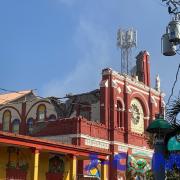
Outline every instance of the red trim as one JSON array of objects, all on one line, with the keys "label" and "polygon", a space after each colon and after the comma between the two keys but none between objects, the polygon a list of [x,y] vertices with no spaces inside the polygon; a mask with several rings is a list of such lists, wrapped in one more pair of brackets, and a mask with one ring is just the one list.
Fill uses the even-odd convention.
[{"label": "red trim", "polygon": [[19,133],[22,134],[26,134],[27,130],[26,119],[25,120],[26,111],[26,107],[27,109],[26,104],[25,102],[23,103],[22,104],[22,119],[20,125]]},{"label": "red trim", "polygon": [[148,104],[147,98],[148,100],[148,98],[144,96],[139,92],[135,92],[131,94],[130,99],[130,103],[131,101],[131,100],[135,98],[139,100],[140,101],[144,112],[144,116],[147,116],[145,117],[149,116],[148,112],[149,114],[149,110],[147,106]]},{"label": "red trim", "polygon": [[72,154],[78,156],[83,156],[88,157],[90,153],[97,153],[99,158],[101,159],[105,159],[107,155],[111,154],[109,153],[111,152],[99,151],[101,150],[97,151],[92,150],[92,148],[84,148],[76,146],[62,144],[58,142],[53,142],[36,138],[28,137],[30,136],[14,135],[13,133],[9,133],[3,132],[0,131],[0,143],[12,145],[22,146],[30,148],[34,148],[40,150],[52,151],[57,152],[68,154]]},{"label": "red trim", "polygon": [[48,172],[47,174],[46,172],[46,180],[63,180],[63,176],[64,178],[63,173],[52,173]]},{"label": "red trim", "polygon": [[27,172],[19,169],[9,168],[7,169],[6,170],[6,178],[9,179],[17,179],[26,180]]}]

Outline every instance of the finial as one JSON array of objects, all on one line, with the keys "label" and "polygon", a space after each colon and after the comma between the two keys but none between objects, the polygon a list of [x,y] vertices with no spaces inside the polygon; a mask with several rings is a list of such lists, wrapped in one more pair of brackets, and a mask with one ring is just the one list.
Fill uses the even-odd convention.
[{"label": "finial", "polygon": [[155,89],[160,92],[160,78],[158,73],[156,76],[156,82]]}]

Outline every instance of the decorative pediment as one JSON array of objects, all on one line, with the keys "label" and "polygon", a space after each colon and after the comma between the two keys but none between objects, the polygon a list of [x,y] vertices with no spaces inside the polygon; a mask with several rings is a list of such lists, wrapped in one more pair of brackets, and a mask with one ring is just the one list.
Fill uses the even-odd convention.
[{"label": "decorative pediment", "polygon": [[152,102],[155,106],[156,107],[157,107],[157,103],[154,96],[151,96],[150,101],[151,99],[151,104]]},{"label": "decorative pediment", "polygon": [[131,88],[127,85],[126,88],[125,92],[129,94],[133,93],[132,92]]},{"label": "decorative pediment", "polygon": [[117,90],[118,93],[120,94],[122,92],[120,87],[118,87]]},{"label": "decorative pediment", "polygon": [[108,80],[102,80],[100,83],[100,87],[108,87]]},{"label": "decorative pediment", "polygon": [[115,88],[117,88],[118,84],[117,84],[116,80],[112,80],[111,86]]}]

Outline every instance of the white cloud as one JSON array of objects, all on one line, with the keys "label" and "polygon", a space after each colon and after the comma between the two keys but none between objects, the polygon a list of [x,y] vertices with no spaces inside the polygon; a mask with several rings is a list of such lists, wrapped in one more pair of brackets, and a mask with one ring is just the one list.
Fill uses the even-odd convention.
[{"label": "white cloud", "polygon": [[84,92],[95,89],[95,88],[99,88],[99,82],[101,78],[101,74],[102,68],[107,67],[111,60],[110,43],[111,42],[107,32],[103,28],[84,19],[81,19],[74,35],[74,43],[79,55],[79,59],[77,59],[77,63],[73,71],[69,73],[65,79],[52,79],[49,83],[45,85],[43,89],[45,96],[63,96],[70,92],[75,93]]}]

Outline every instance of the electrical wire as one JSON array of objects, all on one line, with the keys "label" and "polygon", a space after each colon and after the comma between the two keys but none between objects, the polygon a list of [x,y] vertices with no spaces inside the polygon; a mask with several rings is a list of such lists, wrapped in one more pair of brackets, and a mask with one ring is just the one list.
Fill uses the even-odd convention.
[{"label": "electrical wire", "polygon": [[179,50],[180,52],[180,46],[178,46],[178,50],[177,48],[176,53],[180,55]]},{"label": "electrical wire", "polygon": [[173,84],[173,86],[171,90],[171,93],[168,99],[168,101],[166,105],[166,106],[169,105],[170,100],[173,95],[175,86],[177,82],[178,78],[178,76],[180,68],[180,64],[179,63],[178,68],[176,74],[175,80]]},{"label": "electrical wire", "polygon": [[[35,99],[21,101],[17,102],[12,102],[3,104],[3,106],[0,106],[2,107],[4,106],[5,107],[8,105],[12,105],[21,104],[25,102],[34,102],[32,101],[37,100],[37,98],[33,98]],[[117,108],[113,109],[112,108],[109,110],[117,112],[119,111],[119,112],[123,111],[121,112],[127,112],[135,114],[143,114],[144,116],[144,113],[136,112],[132,112],[132,109],[125,110],[123,109],[115,109]],[[74,102],[68,104],[75,105],[80,105],[83,109],[83,107],[85,108],[90,107],[88,108],[92,108],[91,105],[89,105],[77,102],[75,103],[76,102],[72,103]],[[21,94],[26,95],[23,93],[21,93],[17,91],[9,90],[2,88],[0,88],[2,90],[7,92],[11,92],[19,94]],[[39,96],[35,96],[41,99],[42,100],[51,100],[48,97],[46,98]],[[59,97],[56,99],[62,99],[72,97],[75,95],[71,95],[73,96],[63,97]],[[52,108],[46,107],[46,110],[55,111],[55,108]],[[93,109],[98,109],[98,107],[93,107]],[[103,107],[99,108],[99,110],[102,109],[106,110],[104,109],[106,108],[101,108]],[[51,102],[50,103],[53,105]]]},{"label": "electrical wire", "polygon": [[[10,90],[4,88],[0,88],[0,90],[11,93],[16,93],[21,95],[25,95],[26,94],[18,91]],[[37,95],[36,95],[36,97],[38,97],[42,99],[48,99],[41,96]],[[29,91],[34,91],[38,89],[32,89]],[[2,95],[1,93],[0,95]]]},{"label": "electrical wire", "polygon": [[[131,113],[135,114],[144,115],[144,113],[138,112],[132,112],[133,110],[131,108],[127,110],[123,109],[116,109],[118,108],[112,109],[111,107],[110,111],[117,112],[129,112],[131,115]],[[89,105],[85,105],[81,103],[70,103],[68,104],[75,105],[80,105],[82,109],[83,108],[89,108],[87,107],[92,108],[92,106]],[[2,106],[0,106],[2,109],[2,107],[6,107],[8,104],[8,106],[12,105],[21,104],[25,102],[18,102],[16,103],[9,103],[5,104]],[[46,110],[53,111],[55,111],[55,106],[54,108],[50,108],[46,106]],[[94,108],[92,109],[97,109],[101,110],[99,109],[105,110],[106,108],[99,107],[101,108],[97,107],[93,107]],[[51,104],[53,105],[52,102]]]},{"label": "electrical wire", "polygon": [[[24,95],[26,93],[18,92],[20,91],[9,90],[2,88],[0,88],[0,90],[7,92],[15,93]],[[33,89],[30,91],[36,90],[38,89]]]}]

